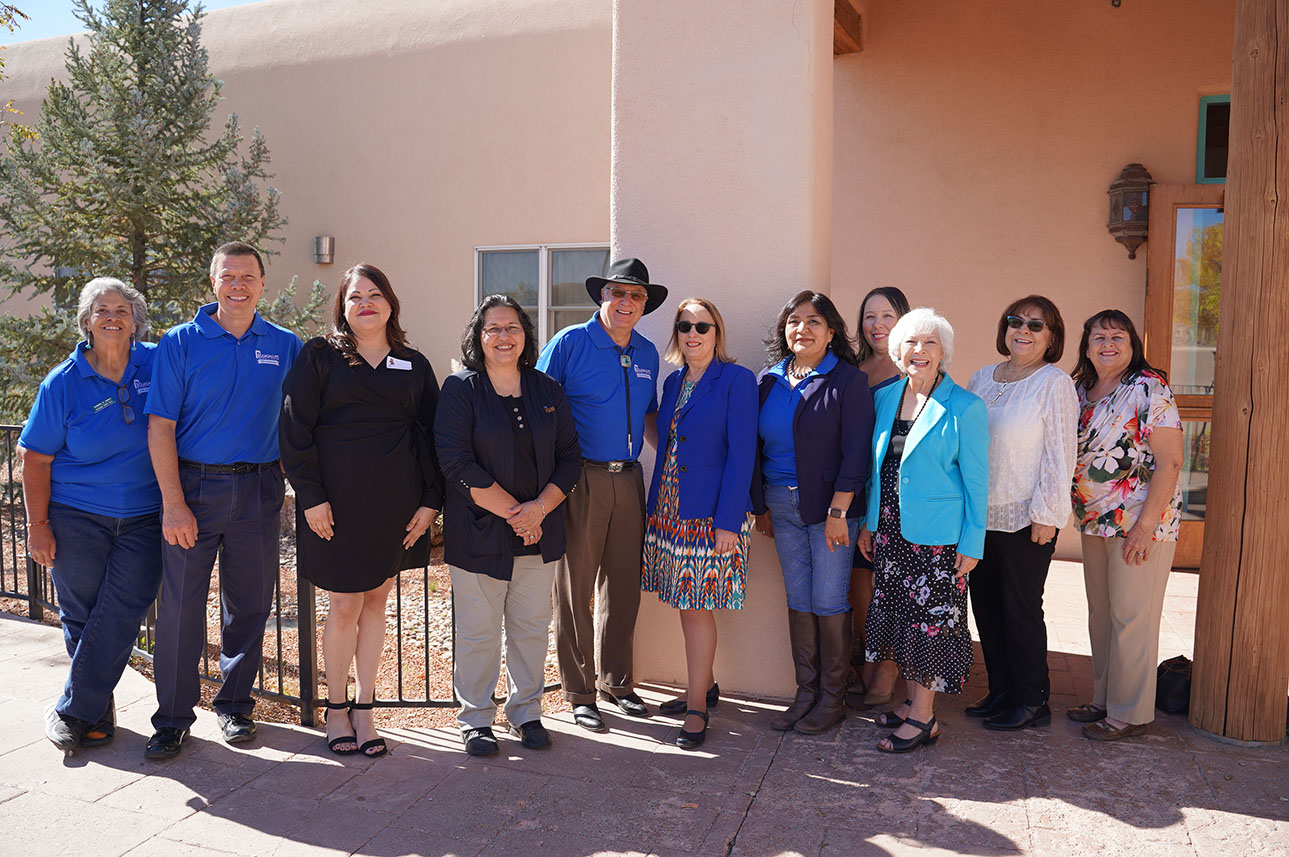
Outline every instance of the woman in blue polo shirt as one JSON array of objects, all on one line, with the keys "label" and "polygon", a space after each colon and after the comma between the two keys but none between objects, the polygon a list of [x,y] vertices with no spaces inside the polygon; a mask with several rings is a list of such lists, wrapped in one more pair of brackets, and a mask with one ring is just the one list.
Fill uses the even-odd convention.
[{"label": "woman in blue polo shirt", "polygon": [[84,337],[68,359],[53,369],[40,385],[33,409],[19,439],[29,553],[36,562],[51,568],[71,667],[61,697],[46,712],[46,736],[63,751],[107,743],[115,733],[113,690],[124,669],[145,612],[157,595],[161,574],[160,494],[150,461],[144,407],[150,384],[155,345],[136,341],[147,331],[146,304],[141,293],[114,278],[97,278],[86,284],[80,296],[76,323]]},{"label": "woman in blue polo shirt", "polygon": [[849,590],[853,551],[863,504],[853,501],[867,481],[874,410],[866,376],[860,369],[843,319],[828,296],[807,290],[796,295],[782,308],[767,344],[770,363],[758,377],[759,397],[760,472],[753,478],[752,497],[758,531],[774,538],[784,578],[797,692],[789,709],[771,721],[772,728],[813,734],[827,730],[843,719],[853,635]]}]

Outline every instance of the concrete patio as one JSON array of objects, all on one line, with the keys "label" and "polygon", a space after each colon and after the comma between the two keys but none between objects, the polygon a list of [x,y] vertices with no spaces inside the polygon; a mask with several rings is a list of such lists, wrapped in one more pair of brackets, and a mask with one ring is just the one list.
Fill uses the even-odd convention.
[{"label": "concrete patio", "polygon": [[[567,713],[547,717],[557,746],[548,752],[530,752],[504,737],[502,755],[486,761],[465,757],[455,730],[389,731],[391,755],[375,761],[331,756],[317,730],[263,723],[250,749],[234,749],[219,742],[214,714],[203,711],[181,757],[168,763],[147,763],[141,756],[154,703],[152,684],[129,670],[117,690],[121,727],[114,744],[64,757],[43,737],[42,712],[61,686],[67,662],[58,630],[0,614],[0,817],[5,855],[74,857],[216,855],[599,855],[822,855],[1081,854],[1289,855],[1289,746],[1249,749],[1224,745],[1191,731],[1184,718],[1161,715],[1146,737],[1109,745],[1088,743],[1062,712],[1088,697],[1091,681],[1079,565],[1055,563],[1048,588],[1054,719],[1050,727],[1015,735],[990,734],[962,715],[962,707],[979,692],[984,672],[978,665],[966,695],[941,698],[942,741],[911,756],[886,756],[873,747],[884,733],[861,714],[819,738],[768,730],[773,701],[725,698],[715,710],[705,752],[685,753],[671,745],[680,723],[674,719],[639,720],[608,714],[612,732],[594,736],[570,724]],[[1196,576],[1176,572],[1169,587],[1160,657],[1191,651]],[[642,693],[653,703],[670,694],[670,688],[646,686]]]}]

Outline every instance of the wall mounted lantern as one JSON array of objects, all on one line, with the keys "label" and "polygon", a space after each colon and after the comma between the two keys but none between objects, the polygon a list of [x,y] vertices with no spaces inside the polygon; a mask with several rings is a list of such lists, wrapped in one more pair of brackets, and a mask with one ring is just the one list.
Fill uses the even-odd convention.
[{"label": "wall mounted lantern", "polygon": [[1130,259],[1135,259],[1136,250],[1147,238],[1149,207],[1149,187],[1154,182],[1145,167],[1139,163],[1125,165],[1109,188],[1110,207],[1107,228],[1111,235],[1128,249]]},{"label": "wall mounted lantern", "polygon": [[334,262],[334,249],[335,239],[331,236],[317,236],[314,240],[314,256],[316,264],[330,264]]}]

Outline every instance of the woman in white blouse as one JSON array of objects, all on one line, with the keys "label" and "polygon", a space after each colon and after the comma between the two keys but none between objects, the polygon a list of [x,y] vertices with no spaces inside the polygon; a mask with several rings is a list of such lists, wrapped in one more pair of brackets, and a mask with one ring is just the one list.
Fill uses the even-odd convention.
[{"label": "woman in white blouse", "polygon": [[1071,377],[1054,365],[1063,356],[1064,325],[1057,307],[1045,297],[1033,295],[1012,302],[999,321],[996,348],[1007,360],[977,370],[967,388],[985,401],[989,417],[989,492],[984,556],[970,577],[970,595],[989,681],[989,693],[966,710],[968,716],[983,718],[986,729],[1015,730],[1050,723],[1047,643],[1043,609],[1043,592],[1058,529],[1066,524],[1071,513],[1070,487],[1075,464],[1079,403]]}]

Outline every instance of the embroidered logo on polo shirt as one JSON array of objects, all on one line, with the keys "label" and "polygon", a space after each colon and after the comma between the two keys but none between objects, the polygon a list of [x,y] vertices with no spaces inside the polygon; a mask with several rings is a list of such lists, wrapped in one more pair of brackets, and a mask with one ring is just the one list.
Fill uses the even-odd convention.
[{"label": "embroidered logo on polo shirt", "polygon": [[150,381],[140,380],[137,379],[133,381],[133,386],[138,394],[142,394],[147,393],[150,389]]},{"label": "embroidered logo on polo shirt", "polygon": [[280,356],[277,354],[271,354],[262,352],[256,349],[255,354],[258,364],[267,365],[280,366]]},{"label": "embroidered logo on polo shirt", "polygon": [[638,366],[633,366],[637,379],[653,380],[652,374],[650,369]]}]

